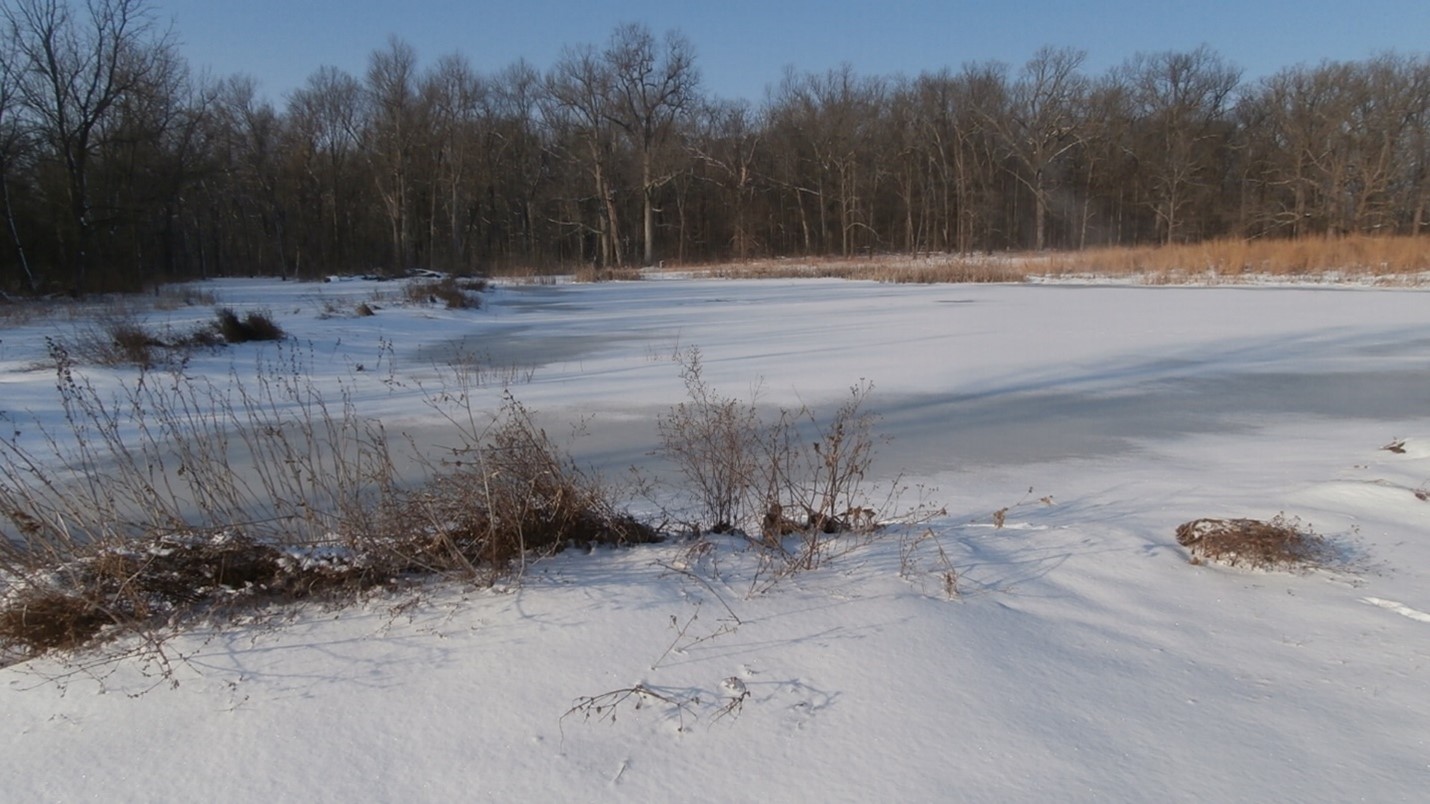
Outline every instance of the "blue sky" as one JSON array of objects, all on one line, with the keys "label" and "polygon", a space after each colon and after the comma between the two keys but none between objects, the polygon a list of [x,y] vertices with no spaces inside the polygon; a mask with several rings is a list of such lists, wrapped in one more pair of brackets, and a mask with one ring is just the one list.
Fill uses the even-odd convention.
[{"label": "blue sky", "polygon": [[802,71],[822,71],[848,61],[860,75],[910,74],[992,59],[1019,66],[1041,45],[1072,46],[1088,51],[1087,71],[1097,74],[1139,51],[1188,50],[1205,43],[1239,66],[1250,80],[1298,63],[1361,59],[1388,50],[1409,54],[1430,53],[1430,0],[1210,0],[1171,2],[1156,0],[1009,0],[1005,2],[830,0],[706,0],[621,0],[613,2],[566,0],[445,0],[397,2],[378,0],[153,0],[161,19],[170,20],[191,67],[221,76],[243,72],[257,79],[262,90],[277,102],[323,65],[333,65],[362,77],[369,54],[395,35],[413,44],[425,66],[447,53],[462,52],[480,72],[493,72],[523,57],[541,70],[553,64],[566,44],[603,44],[617,24],[640,21],[657,33],[678,28],[693,42],[707,93],[759,101],[788,64]]}]

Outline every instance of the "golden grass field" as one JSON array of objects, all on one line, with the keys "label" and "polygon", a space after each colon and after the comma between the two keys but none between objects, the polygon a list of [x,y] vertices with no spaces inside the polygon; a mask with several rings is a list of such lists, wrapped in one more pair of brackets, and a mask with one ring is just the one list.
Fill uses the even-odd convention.
[{"label": "golden grass field", "polygon": [[1131,278],[1146,284],[1208,284],[1290,279],[1414,286],[1430,283],[1430,236],[1350,237],[1252,241],[1229,239],[1168,246],[1112,247],[1066,252],[975,254],[881,255],[865,258],[771,258],[719,264],[676,266],[662,269],[728,278],[828,277],[902,283],[1017,282],[1038,278]]}]

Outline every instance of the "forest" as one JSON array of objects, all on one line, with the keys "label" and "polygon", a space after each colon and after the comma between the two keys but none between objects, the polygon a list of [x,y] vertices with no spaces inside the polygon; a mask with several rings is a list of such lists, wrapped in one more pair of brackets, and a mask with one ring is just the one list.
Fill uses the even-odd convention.
[{"label": "forest", "polygon": [[658,35],[639,23],[617,27],[604,42],[569,44],[554,65],[516,62],[493,74],[478,73],[460,53],[427,61],[396,36],[370,54],[362,76],[324,66],[276,104],[251,77],[197,75],[179,55],[174,33],[145,0],[0,0],[0,292],[21,293],[124,291],[163,281],[229,275],[312,277],[338,272],[395,274],[419,268],[464,273],[684,264],[756,258],[1021,251],[1358,234],[1423,235],[1430,220],[1430,55],[1386,54],[1360,61],[1294,65],[1253,81],[1212,48],[1135,54],[1101,74],[1088,74],[1083,51],[1047,45],[1020,64],[985,62],[932,68],[916,76],[786,70],[759,101],[714,97],[703,88],[696,45],[677,30]]}]

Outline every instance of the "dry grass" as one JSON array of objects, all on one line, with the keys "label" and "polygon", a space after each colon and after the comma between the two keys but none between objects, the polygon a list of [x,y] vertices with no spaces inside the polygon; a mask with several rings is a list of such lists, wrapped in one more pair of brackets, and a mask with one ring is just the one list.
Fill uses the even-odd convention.
[{"label": "dry grass", "polygon": [[643,271],[637,267],[600,267],[588,265],[583,265],[572,274],[573,281],[584,283],[591,283],[615,281],[638,281],[644,278]]},{"label": "dry grass", "polygon": [[231,530],[210,535],[157,535],[141,541],[99,544],[59,564],[36,569],[13,577],[0,609],[0,646],[31,655],[54,649],[74,649],[108,634],[117,636],[142,626],[210,613],[217,609],[281,597],[302,598],[344,587],[355,588],[375,576],[369,563],[348,555],[344,560],[311,560],[296,551],[289,553]]},{"label": "dry grass", "polygon": [[1185,523],[1176,529],[1177,542],[1188,549],[1191,564],[1212,563],[1235,567],[1265,570],[1300,570],[1326,566],[1335,562],[1336,553],[1329,541],[1298,521],[1279,515],[1271,520],[1202,518]]},{"label": "dry grass", "polygon": [[1083,251],[959,255],[935,254],[920,256],[890,255],[864,259],[811,258],[761,260],[676,269],[721,278],[832,278],[915,284],[1024,282],[1036,278],[1129,278],[1145,284],[1197,284],[1248,281],[1262,277],[1327,281],[1369,281],[1379,284],[1420,285],[1430,279],[1430,237],[1398,236],[1377,237],[1360,235],[1335,238],[1307,238],[1296,240],[1254,240],[1227,239],[1180,245],[1096,248]]},{"label": "dry grass", "polygon": [[571,546],[613,545],[622,546],[659,541],[657,531],[616,508],[609,491],[595,478],[581,471],[535,423],[529,411],[508,394],[500,417],[481,433],[463,434],[469,445],[453,450],[444,470],[415,490],[398,495],[386,511],[382,547],[398,555],[415,570],[476,574],[480,569],[491,581],[531,555],[547,555]]},{"label": "dry grass", "polygon": [[156,331],[148,325],[131,309],[121,305],[103,311],[91,321],[77,329],[72,338],[50,339],[52,353],[65,352],[80,363],[113,367],[130,366],[145,370],[181,367],[189,353],[198,349],[219,347],[224,341],[220,321],[196,327],[186,332],[177,332],[167,327]]},{"label": "dry grass", "polygon": [[482,304],[481,293],[487,289],[488,283],[483,279],[446,277],[439,279],[414,279],[407,282],[404,287],[404,296],[409,302],[417,304],[440,304],[449,309],[479,309]]},{"label": "dry grass", "polygon": [[618,510],[606,488],[574,466],[512,397],[495,416],[472,410],[463,389],[432,402],[460,421],[447,461],[422,461],[422,478],[401,477],[380,423],[359,418],[348,399],[330,409],[293,356],[250,385],[234,376],[221,388],[183,376],[144,375],[117,398],[97,390],[76,375],[67,353],[57,350],[57,388],[67,431],[0,436],[0,655],[25,657],[117,636],[140,635],[142,644],[161,645],[163,630],[222,612],[252,611],[258,604],[344,594],[443,574],[488,582],[520,574],[528,557],[552,553],[569,545],[630,544],[658,540],[655,530]]},{"label": "dry grass", "polygon": [[1052,276],[1094,274],[1115,276],[1144,275],[1150,283],[1206,280],[1210,277],[1230,281],[1253,276],[1346,280],[1372,278],[1394,279],[1417,285],[1430,270],[1430,238],[1406,236],[1375,237],[1360,235],[1335,238],[1305,238],[1294,240],[1252,240],[1228,239],[1169,246],[1096,249],[1080,252],[1058,253],[1046,257],[1042,271]]},{"label": "dry grass", "polygon": [[932,255],[916,257],[891,255],[869,259],[804,258],[796,259],[772,259],[707,266],[694,272],[718,278],[745,279],[776,278],[831,278],[851,280],[866,280],[900,284],[968,283],[1023,282],[1031,275],[1023,259],[1014,256],[1004,255]]},{"label": "dry grass", "polygon": [[230,308],[222,308],[217,311],[215,327],[225,342],[233,344],[261,341],[278,341],[286,337],[285,331],[273,320],[269,311],[247,311],[242,318]]}]

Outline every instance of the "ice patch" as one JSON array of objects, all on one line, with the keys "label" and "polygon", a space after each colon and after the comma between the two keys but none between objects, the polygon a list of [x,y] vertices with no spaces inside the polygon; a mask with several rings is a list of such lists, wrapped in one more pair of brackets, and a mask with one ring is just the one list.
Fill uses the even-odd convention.
[{"label": "ice patch", "polygon": [[1362,598],[1362,602],[1385,609],[1389,610],[1418,622],[1430,623],[1430,613],[1423,612],[1410,607],[1396,601],[1387,600],[1373,597]]}]

